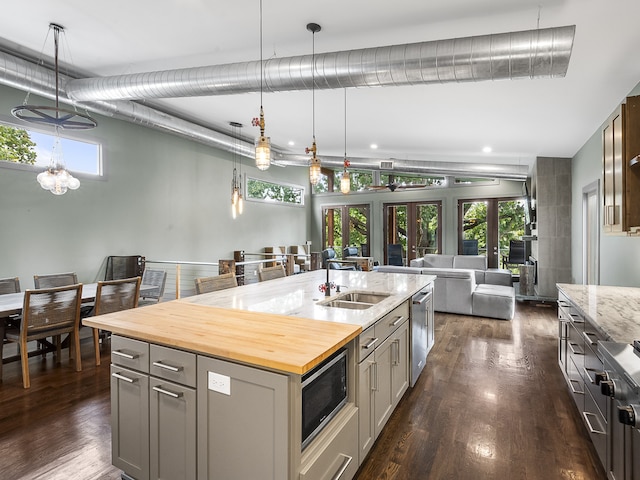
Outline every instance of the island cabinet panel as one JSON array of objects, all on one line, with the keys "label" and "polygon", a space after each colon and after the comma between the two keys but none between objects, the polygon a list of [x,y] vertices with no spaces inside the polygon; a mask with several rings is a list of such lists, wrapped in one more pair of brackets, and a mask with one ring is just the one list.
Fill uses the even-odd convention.
[{"label": "island cabinet panel", "polygon": [[196,480],[196,389],[196,354],[151,344],[150,349],[150,474],[151,480],[169,480],[173,479]]},{"label": "island cabinet panel", "polygon": [[289,423],[288,376],[199,355],[197,363],[198,429],[198,480],[258,479],[265,480],[280,480],[290,478],[288,470]]},{"label": "island cabinet panel", "polygon": [[357,343],[359,355],[358,360],[357,404],[359,411],[359,462],[362,463],[408,387],[410,379],[410,370],[409,349],[410,345],[408,303],[404,303],[385,316],[377,323],[363,332],[359,337]]},{"label": "island cabinet panel", "polygon": [[136,480],[149,480],[149,379],[148,375],[121,367],[112,364],[111,369],[111,403],[112,447],[112,464]]}]

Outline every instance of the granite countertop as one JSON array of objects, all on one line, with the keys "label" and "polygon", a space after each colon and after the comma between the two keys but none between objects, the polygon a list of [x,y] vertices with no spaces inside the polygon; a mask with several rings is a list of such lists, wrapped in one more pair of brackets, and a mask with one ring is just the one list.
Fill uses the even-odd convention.
[{"label": "granite countertop", "polygon": [[635,340],[640,339],[640,288],[630,287],[590,285],[557,284],[558,289],[569,298],[583,315],[587,317],[612,341],[623,343],[631,343]]},{"label": "granite countertop", "polygon": [[341,287],[341,293],[362,291],[388,293],[389,297],[367,309],[361,310],[334,308],[321,305],[323,301],[340,295],[333,289],[330,297],[325,297],[318,287],[326,281],[326,270],[318,270],[287,277],[184,298],[176,301],[181,302],[208,306],[298,317],[315,320],[343,323],[359,326],[364,330],[394,308],[435,280],[435,275],[420,275],[371,272],[330,270],[330,280]]},{"label": "granite countertop", "polygon": [[331,281],[343,286],[343,292],[358,291],[388,293],[389,297],[365,310],[334,308],[317,304],[327,299],[317,287],[325,281],[326,271],[311,272],[138,308],[84,319],[83,324],[147,342],[174,347],[258,366],[296,374],[303,374],[353,339],[362,331],[433,281],[435,276],[331,270]]}]

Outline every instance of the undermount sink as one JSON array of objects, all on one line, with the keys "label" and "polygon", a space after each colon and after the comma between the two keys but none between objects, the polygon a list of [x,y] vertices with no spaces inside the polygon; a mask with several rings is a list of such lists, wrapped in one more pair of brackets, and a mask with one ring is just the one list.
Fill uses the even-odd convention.
[{"label": "undermount sink", "polygon": [[354,309],[360,310],[363,309],[367,309],[389,297],[391,294],[382,293],[360,292],[347,292],[337,296],[330,300],[318,303],[324,306],[337,308]]}]

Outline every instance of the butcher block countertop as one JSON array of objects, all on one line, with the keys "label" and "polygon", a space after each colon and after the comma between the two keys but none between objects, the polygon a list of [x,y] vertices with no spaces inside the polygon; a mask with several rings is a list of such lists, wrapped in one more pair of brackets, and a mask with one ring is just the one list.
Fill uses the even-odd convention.
[{"label": "butcher block countertop", "polygon": [[[328,298],[317,289],[326,279],[326,271],[316,271],[210,293],[120,312],[83,319],[83,324],[147,342],[173,347],[266,368],[302,375],[353,339],[360,333],[434,280],[435,276],[332,270],[330,280],[341,286],[343,292],[358,291],[389,293],[389,297],[368,309],[358,310],[328,307],[320,304]],[[332,297],[338,295],[332,289]]]}]

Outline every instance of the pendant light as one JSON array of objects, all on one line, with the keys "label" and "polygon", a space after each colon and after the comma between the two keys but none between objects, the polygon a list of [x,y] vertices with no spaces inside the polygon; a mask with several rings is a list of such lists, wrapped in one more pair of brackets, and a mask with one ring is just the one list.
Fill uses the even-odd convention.
[{"label": "pendant light", "polygon": [[256,167],[260,170],[265,170],[269,168],[271,161],[271,152],[270,137],[264,136],[265,124],[263,106],[263,79],[264,73],[262,36],[262,0],[260,0],[260,104],[260,117],[252,120],[253,126],[258,126],[260,129],[260,135],[255,141],[255,155]]},{"label": "pendant light", "polygon": [[317,156],[317,150],[315,134],[315,34],[321,30],[321,26],[315,23],[309,23],[306,27],[312,34],[313,41],[312,44],[312,122],[312,128],[313,140],[312,147],[307,147],[305,150],[306,153],[312,153],[312,157],[310,161],[309,176],[311,185],[317,185],[321,176],[321,163]]},{"label": "pendant light", "polygon": [[[234,139],[233,164],[233,171],[231,185],[231,196],[232,218],[235,219],[243,213],[242,177],[241,167],[242,163],[241,159],[238,161],[239,153],[238,155],[240,136],[239,131],[242,127],[242,124],[235,122],[230,122],[232,129],[232,136]],[[239,161],[240,165],[240,173],[238,173],[237,165]]]},{"label": "pendant light", "polygon": [[347,169],[351,164],[347,158],[347,103],[346,98],[347,94],[346,87],[344,91],[344,95],[345,129],[345,143],[344,166],[343,172],[340,183],[340,187],[341,193],[346,194],[350,193],[350,175]]},{"label": "pendant light", "polygon": [[56,134],[54,138],[50,163],[48,169],[37,175],[37,181],[43,189],[48,190],[55,195],[62,195],[66,193],[68,189],[74,190],[78,189],[80,185],[80,181],[71,175],[66,169],[64,164],[61,141],[58,132],[58,128],[56,125]]}]

